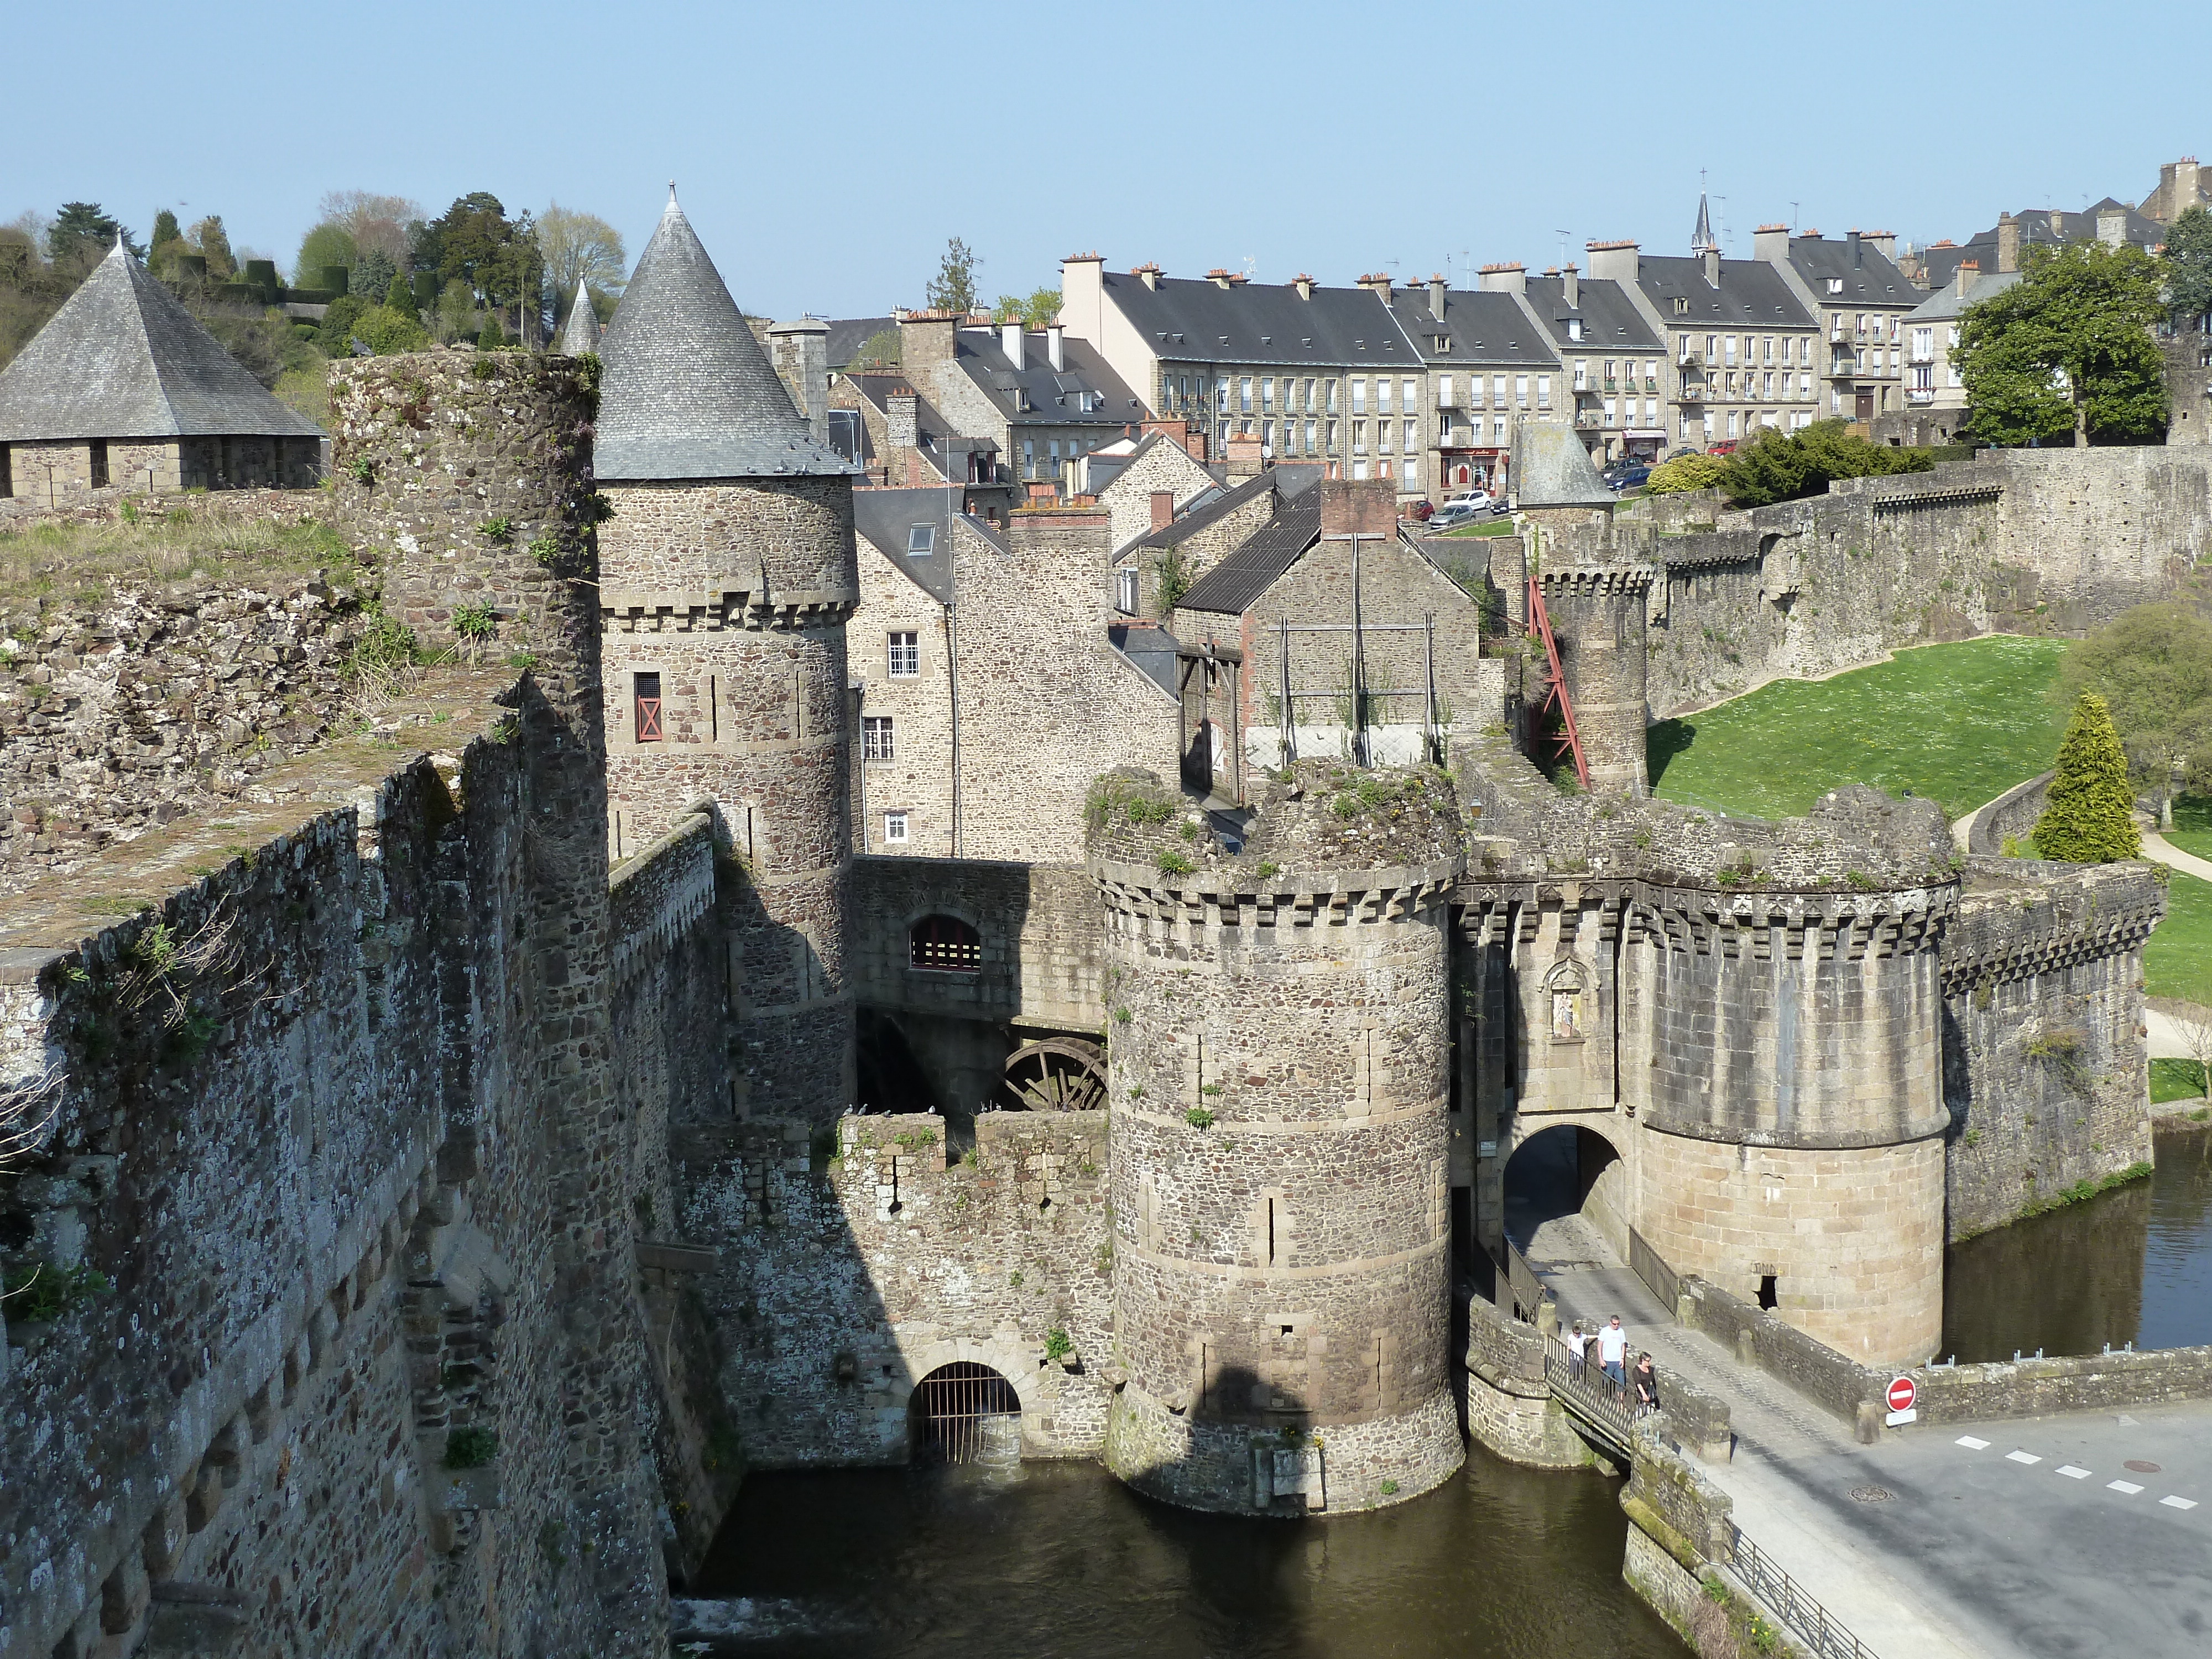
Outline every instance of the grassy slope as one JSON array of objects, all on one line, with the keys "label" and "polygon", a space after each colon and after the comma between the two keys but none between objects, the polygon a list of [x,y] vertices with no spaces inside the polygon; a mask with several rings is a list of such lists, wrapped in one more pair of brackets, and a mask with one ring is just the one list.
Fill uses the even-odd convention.
[{"label": "grassy slope", "polygon": [[1903,650],[1893,660],[1820,682],[1778,682],[1692,716],[1661,722],[1649,733],[1650,761],[1656,795],[1687,805],[1770,817],[1802,815],[1825,790],[1851,781],[1931,797],[1954,819],[2050,766],[2063,732],[2066,714],[2047,696],[2064,647],[2060,641],[2002,636]]}]

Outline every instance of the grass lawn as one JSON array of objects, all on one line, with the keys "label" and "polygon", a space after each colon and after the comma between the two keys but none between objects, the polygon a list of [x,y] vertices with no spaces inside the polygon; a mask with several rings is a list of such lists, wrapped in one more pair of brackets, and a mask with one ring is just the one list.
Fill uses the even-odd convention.
[{"label": "grass lawn", "polygon": [[1476,521],[1438,532],[1438,538],[1486,537],[1513,533],[1513,521],[1508,517]]},{"label": "grass lawn", "polygon": [[2153,1059],[2149,1063],[2150,1099],[2154,1103],[2202,1097],[2206,1093],[2202,1069],[2194,1060],[2170,1059]]},{"label": "grass lawn", "polygon": [[2212,1004],[2212,884],[2173,872],[2168,890],[2168,913],[2146,945],[2144,957],[2147,994]]},{"label": "grass lawn", "polygon": [[1692,716],[1660,722],[1647,735],[1654,793],[1664,799],[1767,818],[1802,815],[1824,792],[1845,783],[1867,783],[1897,796],[1908,792],[1934,799],[1954,820],[2052,765],[2068,715],[2049,696],[2065,645],[2055,640],[1997,636],[1902,650],[1891,660],[1817,683],[1780,681]]},{"label": "grass lawn", "polygon": [[2164,838],[2177,849],[2212,860],[2212,797],[2185,795],[2176,797],[2173,805],[2174,830],[2164,832]]}]

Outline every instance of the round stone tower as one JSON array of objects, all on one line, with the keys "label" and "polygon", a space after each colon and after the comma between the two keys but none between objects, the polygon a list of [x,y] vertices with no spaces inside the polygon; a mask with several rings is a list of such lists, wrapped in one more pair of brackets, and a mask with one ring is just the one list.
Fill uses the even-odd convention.
[{"label": "round stone tower", "polygon": [[1670,878],[1639,883],[1622,922],[1620,1045],[1624,1097],[1641,1121],[1637,1230],[1669,1266],[1771,1308],[1789,1323],[1863,1364],[1915,1364],[1933,1355],[1941,1339],[1945,1174],[1940,938],[1958,900],[1948,832],[1936,806],[1854,787],[1828,797],[1801,827],[1810,832],[1759,844],[1747,836],[1773,826],[1725,824],[1744,844],[1660,850],[1680,860]]},{"label": "round stone tower", "polygon": [[846,883],[850,858],[845,623],[859,598],[848,465],[816,442],[672,193],[600,346],[605,368],[594,456],[599,487],[612,513],[599,530],[611,853],[618,860],[637,854],[702,797],[711,802],[741,874],[724,896],[732,908],[736,1113],[831,1119],[853,1100],[854,1011],[845,975]]},{"label": "round stone tower", "polygon": [[1361,1510],[1421,1493],[1449,1477],[1464,1456],[1446,1364],[1450,1305],[1447,1190],[1448,898],[1462,861],[1450,786],[1433,771],[1366,772],[1309,763],[1269,790],[1240,855],[1229,857],[1195,814],[1146,776],[1111,774],[1093,796],[1091,866],[1105,903],[1117,1393],[1107,1434],[1109,1467],[1146,1493],[1194,1509],[1288,1515]]}]

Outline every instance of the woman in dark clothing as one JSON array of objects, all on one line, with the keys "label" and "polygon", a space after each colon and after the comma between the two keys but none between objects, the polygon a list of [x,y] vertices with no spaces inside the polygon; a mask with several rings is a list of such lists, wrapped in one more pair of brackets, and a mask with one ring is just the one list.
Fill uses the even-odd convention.
[{"label": "woman in dark clothing", "polygon": [[1640,1354],[1632,1376],[1638,1414],[1655,1413],[1661,1407],[1656,1375],[1650,1354],[1645,1351]]}]

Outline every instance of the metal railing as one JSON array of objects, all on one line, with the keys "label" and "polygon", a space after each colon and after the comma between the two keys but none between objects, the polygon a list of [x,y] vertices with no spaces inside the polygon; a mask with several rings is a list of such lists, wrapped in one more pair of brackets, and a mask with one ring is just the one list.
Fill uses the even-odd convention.
[{"label": "metal railing", "polygon": [[1636,1275],[1653,1294],[1670,1317],[1674,1316],[1680,1302],[1679,1277],[1634,1228],[1629,1230],[1629,1264]]},{"label": "metal railing", "polygon": [[1535,1322],[1546,1292],[1526,1259],[1509,1238],[1505,1243],[1507,1276],[1511,1304],[1510,1310],[1520,1319],[1531,1323]]},{"label": "metal railing", "polygon": [[1639,1433],[1656,1433],[1657,1419],[1655,1413],[1639,1413],[1632,1402],[1629,1383],[1614,1384],[1596,1361],[1594,1341],[1588,1356],[1578,1363],[1564,1340],[1547,1334],[1545,1339],[1545,1373],[1553,1398],[1594,1431],[1596,1437],[1626,1460]]},{"label": "metal railing", "polygon": [[1790,1630],[1809,1645],[1814,1659],[1878,1659],[1877,1656],[1759,1548],[1732,1522],[1734,1569],[1756,1596],[1779,1615]]}]

